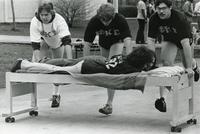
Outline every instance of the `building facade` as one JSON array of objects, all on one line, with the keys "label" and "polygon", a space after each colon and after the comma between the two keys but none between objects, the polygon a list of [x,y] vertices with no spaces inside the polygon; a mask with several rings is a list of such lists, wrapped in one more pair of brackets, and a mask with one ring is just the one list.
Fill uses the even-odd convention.
[{"label": "building facade", "polygon": [[[137,13],[137,8],[136,8],[138,0],[84,0],[90,3],[89,6],[93,8],[92,9],[90,13],[86,15],[86,18],[84,19],[90,19],[95,13],[96,15],[96,9],[103,3],[109,2],[114,4],[116,7],[118,12],[123,14],[126,18],[132,18],[136,17]],[[34,13],[38,6],[41,0],[13,0],[14,3],[15,17],[16,22],[30,22],[31,19],[34,15]],[[12,22],[12,17],[11,0],[0,0],[0,23],[4,22],[2,23]],[[173,0],[173,5],[178,8],[182,8],[181,7],[185,0]],[[194,4],[195,3],[200,0],[194,0]],[[117,5],[115,4],[116,2],[117,4]],[[53,1],[55,0],[50,0]]]},{"label": "building facade", "polygon": [[[34,15],[34,13],[36,10],[41,0],[13,0],[14,3],[15,19],[16,22],[30,22],[30,21]],[[11,0],[0,0],[0,23],[7,23],[12,22],[12,15]],[[98,8],[100,4],[105,3],[108,1],[106,0],[88,0],[90,4],[90,7],[93,7],[93,9],[90,14],[88,14],[86,15],[86,19],[88,19],[96,13],[96,9]]]}]

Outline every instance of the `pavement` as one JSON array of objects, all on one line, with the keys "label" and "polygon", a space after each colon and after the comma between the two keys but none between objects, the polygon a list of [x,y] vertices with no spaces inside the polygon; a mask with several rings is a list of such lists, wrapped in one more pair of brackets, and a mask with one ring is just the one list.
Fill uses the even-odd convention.
[{"label": "pavement", "polygon": [[0,43],[20,43],[24,44],[22,43],[26,44],[30,43],[30,37],[28,36],[16,36],[4,35],[0,35]]},{"label": "pavement", "polygon": [[[159,96],[158,88],[152,87],[146,88],[143,94],[139,91],[135,90],[120,91],[116,91],[115,97],[113,105],[113,114],[110,116],[106,116],[99,113],[98,110],[105,102],[107,97],[107,93],[105,88],[98,87],[92,86],[74,85],[62,86],[60,87],[61,95],[61,104],[59,108],[51,108],[49,99],[51,96],[52,90],[52,85],[43,85],[41,83],[38,87],[38,96],[39,116],[35,117],[30,117],[27,113],[15,116],[16,122],[14,123],[5,123],[3,116],[0,119],[0,134],[28,134],[64,134],[62,133],[71,134],[170,134],[170,127],[169,122],[171,118],[172,106],[172,93],[168,94],[166,99],[167,105],[167,113],[162,113],[158,111],[154,108],[154,103],[155,99]],[[18,97],[14,98],[14,110],[16,110],[30,106],[29,95]],[[182,129],[182,134],[200,134],[200,123],[197,121],[197,125],[190,125]],[[0,110],[0,114],[8,112],[8,109],[5,100],[6,100],[5,93],[5,89],[1,89],[0,92],[1,97],[0,102],[1,103]],[[197,104],[200,104],[200,97],[198,97],[197,100],[196,109],[197,119],[199,122],[200,118],[199,114],[200,108]],[[195,95],[200,96],[200,90],[195,90]],[[199,82],[195,84],[195,89],[199,88]]]},{"label": "pavement", "polygon": [[[107,97],[107,92],[105,88],[92,86],[76,85],[70,85],[60,86],[61,98],[61,106],[58,108],[51,108],[49,98],[51,97],[52,89],[52,84],[38,84],[38,98],[39,116],[35,117],[30,117],[28,113],[15,116],[16,122],[14,123],[5,123],[4,118],[0,116],[0,134],[48,134],[167,134],[171,133],[169,123],[171,116],[172,108],[172,93],[169,93],[166,99],[167,105],[167,113],[161,113],[154,108],[154,100],[159,97],[159,92],[158,88],[152,87],[146,87],[144,94],[136,90],[116,91],[113,106],[113,114],[110,116],[106,116],[99,113],[98,110],[105,102]],[[195,93],[196,97],[195,112],[197,120],[197,124],[184,127],[181,134],[199,134],[200,132],[200,93],[199,87],[200,81],[194,84]],[[30,105],[29,95],[14,98],[14,110],[16,110]],[[7,105],[6,103],[5,88],[0,89],[1,98],[0,99],[0,115],[8,111]],[[197,59],[198,64],[200,65],[200,59]],[[0,36],[1,39],[4,36]]]}]

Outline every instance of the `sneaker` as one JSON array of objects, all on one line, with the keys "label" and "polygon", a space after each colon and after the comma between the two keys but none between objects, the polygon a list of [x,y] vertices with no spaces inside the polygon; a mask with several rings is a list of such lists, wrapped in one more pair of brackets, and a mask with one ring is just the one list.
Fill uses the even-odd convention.
[{"label": "sneaker", "polygon": [[141,42],[141,44],[147,44],[147,42]]},{"label": "sneaker", "polygon": [[112,114],[112,107],[110,105],[106,104],[104,107],[99,109],[99,112],[106,115]]},{"label": "sneaker", "polygon": [[193,69],[194,73],[194,81],[197,82],[199,80],[200,74],[199,68],[197,64],[196,63],[196,67]]},{"label": "sneaker", "polygon": [[155,103],[155,108],[161,112],[166,112],[166,103],[164,98],[162,96],[161,98],[156,100]]},{"label": "sneaker", "polygon": [[21,63],[23,59],[17,59],[16,62],[15,62],[10,70],[11,72],[15,72],[20,69],[21,69]]},{"label": "sneaker", "polygon": [[52,108],[59,107],[60,103],[60,100],[61,96],[59,95],[53,95],[52,98],[52,102],[51,106]]}]

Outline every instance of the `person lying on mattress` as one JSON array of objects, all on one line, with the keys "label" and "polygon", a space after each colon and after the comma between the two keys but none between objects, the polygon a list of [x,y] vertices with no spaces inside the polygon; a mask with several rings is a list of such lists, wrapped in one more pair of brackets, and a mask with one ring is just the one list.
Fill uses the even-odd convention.
[{"label": "person lying on mattress", "polygon": [[[156,65],[156,57],[155,52],[151,50],[144,46],[142,46],[134,49],[130,54],[126,56],[118,55],[113,56],[109,61],[104,57],[102,56],[89,56],[83,57],[76,59],[65,59],[61,58],[57,59],[44,59],[41,61],[42,63],[31,62],[27,60],[22,59],[18,59],[14,64],[12,68],[11,67],[11,72],[15,72],[20,69],[22,70],[33,71],[42,72],[42,71],[62,73],[72,73],[91,74],[98,73],[119,74],[123,74],[146,71],[144,72],[153,73],[148,70],[151,70],[157,68]],[[162,107],[155,107],[160,111],[159,109],[162,109]]]},{"label": "person lying on mattress", "polygon": [[42,63],[31,62],[27,60],[19,59],[16,62],[13,66],[10,72],[14,72],[19,69],[33,71],[64,71],[74,73],[90,74],[97,73],[119,74],[124,74],[136,72],[147,71],[155,67],[156,61],[156,56],[154,52],[146,47],[142,46],[135,49],[128,55],[126,56],[120,55],[116,55],[112,57],[109,61],[105,58],[102,56],[87,56],[76,59],[66,59],[62,58],[54,59],[44,59],[41,61]]}]

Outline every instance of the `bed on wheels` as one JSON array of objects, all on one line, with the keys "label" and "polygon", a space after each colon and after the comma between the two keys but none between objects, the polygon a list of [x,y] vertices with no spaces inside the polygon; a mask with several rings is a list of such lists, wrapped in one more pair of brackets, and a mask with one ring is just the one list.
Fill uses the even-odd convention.
[{"label": "bed on wheels", "polygon": [[[30,116],[38,116],[37,95],[37,83],[52,83],[69,84],[73,83],[74,84],[90,84],[103,87],[114,88],[118,88],[119,90],[136,89],[144,91],[144,87],[146,88],[149,86],[159,87],[161,86],[170,87],[172,95],[172,110],[170,124],[172,132],[181,132],[182,128],[181,129],[181,124],[195,124],[198,122],[195,118],[195,97],[193,85],[193,77],[188,77],[188,74],[184,73],[180,75],[175,75],[170,77],[166,77],[162,76],[161,77],[153,76],[140,76],[138,73],[117,75],[101,74],[92,74],[88,75],[84,74],[77,75],[55,74],[33,73],[18,73],[6,72],[6,100],[8,108],[8,113],[1,115],[5,118],[5,122],[15,122],[14,116],[24,113],[29,113]],[[13,102],[15,97],[23,95],[28,95],[26,94],[31,94],[31,104],[28,108],[18,111],[13,111]],[[110,81],[112,78],[113,82],[109,82],[109,84],[115,83],[115,85],[107,85],[106,81]],[[117,86],[116,83],[120,83]],[[93,80],[91,83],[91,79]]]}]

